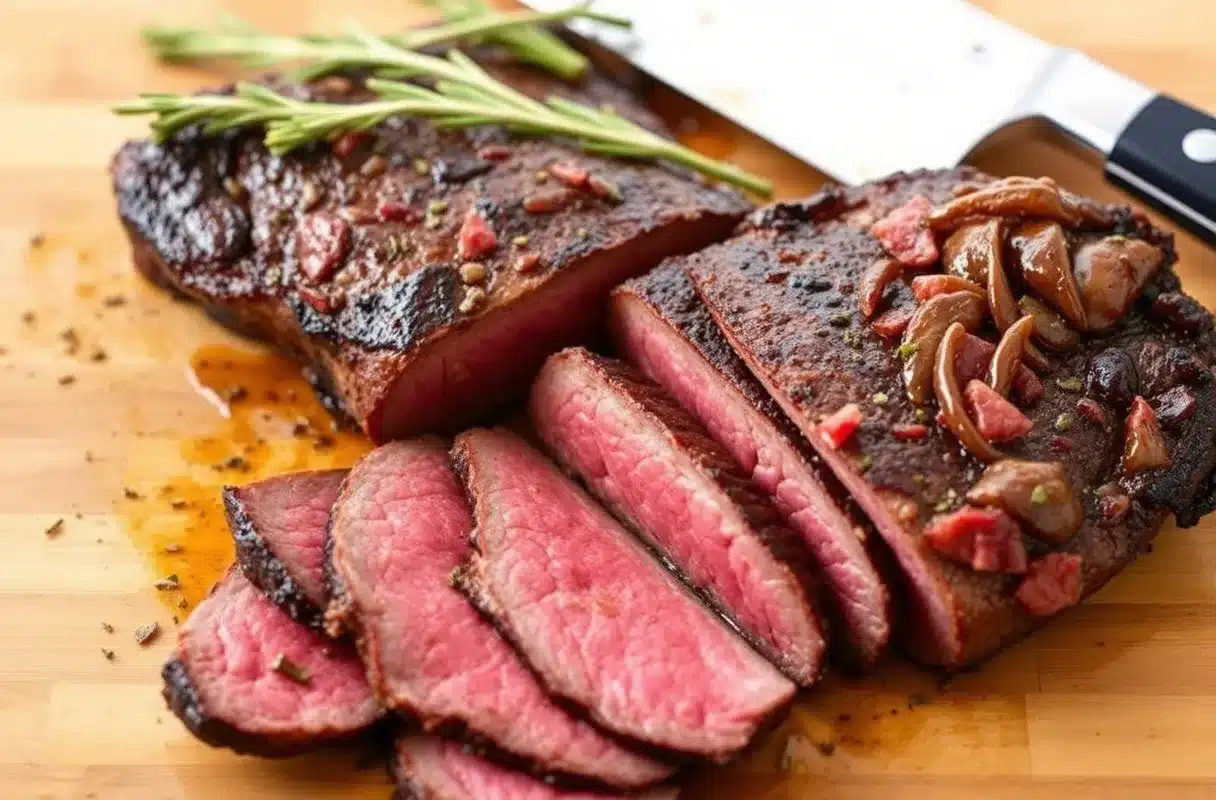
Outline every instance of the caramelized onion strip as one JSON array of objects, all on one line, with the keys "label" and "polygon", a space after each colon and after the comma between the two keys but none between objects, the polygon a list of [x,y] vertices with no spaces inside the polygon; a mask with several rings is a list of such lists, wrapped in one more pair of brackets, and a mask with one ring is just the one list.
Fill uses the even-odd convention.
[{"label": "caramelized onion strip", "polygon": [[1007,397],[1016,373],[1030,344],[1030,338],[1035,330],[1035,317],[1027,315],[1018,320],[1005,331],[997,345],[989,366],[988,384],[998,393]]},{"label": "caramelized onion strip", "polygon": [[956,322],[948,327],[937,351],[934,373],[934,389],[941,410],[944,423],[969,452],[988,463],[1003,458],[1001,453],[982,437],[968,416],[955,371],[956,356],[967,332],[963,325]]}]

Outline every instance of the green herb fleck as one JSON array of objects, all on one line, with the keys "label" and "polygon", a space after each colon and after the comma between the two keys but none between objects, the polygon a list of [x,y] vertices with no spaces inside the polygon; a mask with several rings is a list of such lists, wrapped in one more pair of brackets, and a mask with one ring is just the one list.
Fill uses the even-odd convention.
[{"label": "green herb fleck", "polygon": [[926,424],[929,420],[929,415],[926,409],[918,407],[914,412],[914,418],[917,423]]},{"label": "green herb fleck", "polygon": [[829,319],[829,323],[834,327],[846,327],[850,325],[852,318],[851,314],[847,313],[840,313],[833,316]]},{"label": "green herb fleck", "polygon": [[872,396],[872,401],[876,406],[885,407],[889,404],[889,398],[887,394],[879,391]]},{"label": "green herb fleck", "polygon": [[1073,421],[1071,415],[1067,413],[1061,413],[1055,421],[1054,426],[1055,430],[1059,432],[1064,432],[1070,429],[1073,425]]},{"label": "green herb fleck", "polygon": [[1058,378],[1054,381],[1058,387],[1066,391],[1073,392],[1081,392],[1083,388],[1082,379],[1075,377],[1069,377],[1065,378]]},{"label": "green herb fleck", "polygon": [[902,360],[906,360],[912,357],[916,352],[919,345],[915,342],[907,342],[900,345],[895,351],[898,357]]},{"label": "green herb fleck", "polygon": [[1049,501],[1049,494],[1046,486],[1040,484],[1034,487],[1031,493],[1030,499],[1033,505],[1046,505]]},{"label": "green herb fleck", "polygon": [[865,453],[860,460],[858,467],[860,471],[864,473],[869,471],[873,465],[873,459],[871,455]]}]

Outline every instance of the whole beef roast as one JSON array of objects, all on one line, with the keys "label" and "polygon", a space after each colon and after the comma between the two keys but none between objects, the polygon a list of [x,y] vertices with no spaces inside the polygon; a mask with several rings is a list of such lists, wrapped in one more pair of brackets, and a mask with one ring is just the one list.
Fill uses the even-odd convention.
[{"label": "whole beef roast", "polygon": [[529,407],[533,425],[559,463],[581,477],[590,490],[672,564],[678,575],[762,653],[798,684],[809,687],[819,677],[826,650],[825,628],[814,603],[816,591],[806,550],[765,496],[696,421],[657,386],[628,365],[574,347],[549,357],[533,386]]},{"label": "whole beef roast", "polygon": [[238,562],[247,578],[293,619],[313,627],[321,627],[326,598],[324,575],[326,531],[331,510],[347,471],[332,470],[286,474],[238,487],[224,487],[223,500],[229,526],[235,543]]},{"label": "whole beef roast", "polygon": [[634,797],[640,800],[673,800],[677,794],[676,789],[657,789],[640,794],[620,795],[561,790],[519,772],[515,772],[478,757],[459,743],[427,735],[407,734],[397,738],[391,769],[396,784],[394,800],[589,800]]},{"label": "whole beef roast", "polygon": [[903,569],[911,601],[907,644],[924,661],[956,668],[982,658],[1100,586],[1146,549],[1168,511],[1187,524],[1211,507],[1216,411],[1212,377],[1212,318],[1178,288],[1171,239],[1127,208],[1097,205],[1062,190],[1048,179],[993,179],[967,169],[898,175],[857,189],[829,189],[804,202],[779,204],[759,212],[728,242],[699,252],[684,262],[697,290],[732,345],[874,521]]},{"label": "whole beef roast", "polygon": [[476,429],[458,436],[453,453],[475,507],[475,554],[462,574],[461,585],[517,646],[550,692],[586,709],[596,722],[623,736],[673,751],[723,760],[748,743],[752,735],[793,697],[794,686],[692,597],[637,541],[552,464],[518,437],[503,430]]},{"label": "whole beef roast", "polygon": [[387,443],[365,457],[349,474],[332,514],[330,549],[333,591],[328,621],[353,631],[375,692],[386,706],[418,717],[428,729],[442,729],[487,743],[536,771],[588,777],[613,786],[633,787],[651,784],[671,774],[669,767],[625,749],[556,706],[508,644],[452,585],[454,572],[468,559],[473,521],[461,487],[450,466],[446,444],[434,438]]},{"label": "whole beef roast", "polygon": [[[131,239],[136,266],[152,281],[200,302],[220,321],[269,341],[309,366],[316,382],[376,441],[462,426],[521,395],[546,355],[597,331],[607,290],[672,254],[687,252],[725,237],[749,207],[736,192],[704,186],[689,175],[654,165],[594,156],[553,138],[517,140],[494,128],[444,132],[419,120],[395,118],[373,130],[276,158],[262,148],[259,131],[215,138],[188,131],[165,143],[129,142],[116,154],[111,169],[119,213]],[[631,96],[595,76],[575,88],[529,68],[489,64],[498,77],[536,97],[559,93],[596,106],[608,103],[623,114],[660,126]],[[368,97],[342,80],[302,86],[270,81],[290,96],[343,103]]]},{"label": "whole beef roast", "polygon": [[162,669],[165,702],[193,734],[206,743],[246,753],[273,756],[289,755],[359,734],[375,722],[380,712],[354,651],[293,620],[252,585],[234,566],[182,626],[176,651]]},{"label": "whole beef roast", "polygon": [[848,508],[853,504],[802,436],[726,342],[678,263],[667,263],[615,290],[610,299],[609,326],[619,353],[664,388],[707,429],[767,494],[815,557],[823,577],[839,643],[844,644],[849,660],[862,667],[872,664],[884,650],[891,628],[888,591],[864,544],[865,532]]}]

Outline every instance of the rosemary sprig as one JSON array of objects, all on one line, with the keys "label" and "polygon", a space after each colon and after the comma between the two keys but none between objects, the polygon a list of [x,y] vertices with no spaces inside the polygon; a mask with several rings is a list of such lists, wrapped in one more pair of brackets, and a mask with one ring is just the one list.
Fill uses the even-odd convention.
[{"label": "rosemary sprig", "polygon": [[[396,115],[427,118],[442,126],[455,128],[494,124],[525,135],[569,137],[589,152],[624,158],[665,160],[766,196],[772,189],[766,181],[728,163],[714,160],[652,132],[608,110],[594,108],[554,96],[538,102],[493,78],[468,57],[455,49],[442,58],[399,48],[382,38],[356,31],[347,47],[361,54],[364,64],[391,65],[396,73],[435,79],[434,88],[382,78],[369,78],[366,86],[378,96],[376,100],[346,105],[290,99],[264,86],[241,82],[231,96],[150,94],[114,109],[119,115],[155,115],[151,130],[159,141],[190,125],[201,123],[207,135],[253,125],[266,125],[265,145],[278,155],[308,143],[331,138],[345,132],[367,130]],[[299,49],[307,44],[295,39],[265,37],[268,52],[287,41]]]},{"label": "rosemary sprig", "polygon": [[396,58],[399,53],[466,41],[492,40],[505,46],[518,57],[568,79],[578,78],[587,69],[587,59],[535,25],[581,18],[626,28],[630,21],[617,16],[592,10],[584,4],[549,12],[503,12],[458,1],[440,3],[440,8],[451,20],[444,24],[387,36],[369,37],[355,31],[343,36],[306,35],[293,37],[268,34],[238,18],[225,16],[213,31],[187,27],[147,27],[141,35],[159,58],[169,61],[235,59],[254,69],[296,62],[307,64],[294,74],[304,81],[350,67],[379,68],[412,67]]},{"label": "rosemary sprig", "polygon": [[[545,29],[534,25],[493,28],[483,34],[484,40],[505,47],[520,60],[549,70],[569,81],[582,76],[588,67],[587,58]],[[450,22],[505,17],[482,0],[424,0],[425,4],[437,10]],[[613,21],[600,16],[597,21],[613,24],[623,23],[627,26],[628,20],[618,19]]]}]

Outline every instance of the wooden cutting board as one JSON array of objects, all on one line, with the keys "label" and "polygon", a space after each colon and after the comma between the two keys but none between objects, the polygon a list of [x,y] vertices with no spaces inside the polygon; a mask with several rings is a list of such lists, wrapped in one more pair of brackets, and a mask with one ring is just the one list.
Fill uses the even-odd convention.
[{"label": "wooden cutting board", "polygon": [[[366,446],[357,437],[332,433],[291,368],[225,335],[193,309],[176,303],[134,279],[104,170],[121,139],[140,133],[140,123],[109,116],[107,105],[142,90],[190,90],[217,79],[203,71],[158,67],[139,47],[137,28],[154,19],[208,22],[221,6],[277,30],[334,29],[350,17],[372,28],[391,28],[410,19],[406,0],[208,1],[171,8],[154,0],[4,0],[0,12],[0,471],[0,794],[4,798],[385,798],[386,780],[359,752],[338,752],[280,762],[242,758],[196,744],[160,702],[158,669],[175,640],[173,630],[230,558],[215,502],[218,486],[276,472],[352,462]],[[789,720],[735,766],[701,773],[688,795],[701,798],[888,797],[1216,797],[1216,519],[1189,531],[1165,530],[1156,549],[1099,595],[977,672],[946,683],[894,661],[866,680],[832,679],[799,702]],[[1043,37],[1073,46],[1202,107],[1216,108],[1216,7],[1208,0],[1159,0],[1154,4],[988,0],[984,6]],[[713,118],[693,114],[686,140],[774,178],[784,197],[807,193],[822,177]],[[1092,167],[1051,141],[1023,137],[979,155],[977,164],[999,174],[1048,174],[1081,191],[1113,198]],[[1183,235],[1180,270],[1189,291],[1216,307],[1216,254]],[[157,622],[161,635],[142,647],[132,639],[137,626]],[[176,573],[182,587],[158,592],[154,580]]]}]

